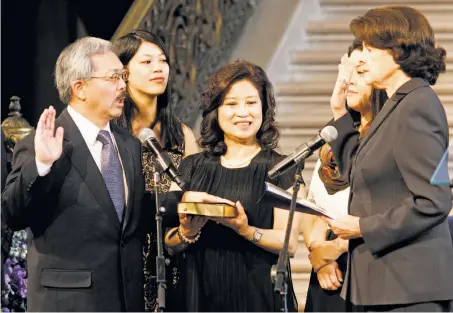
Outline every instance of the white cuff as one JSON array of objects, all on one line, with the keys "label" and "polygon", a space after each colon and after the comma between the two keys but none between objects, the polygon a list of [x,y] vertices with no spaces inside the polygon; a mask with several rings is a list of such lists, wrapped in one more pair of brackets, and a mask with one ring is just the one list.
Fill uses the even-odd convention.
[{"label": "white cuff", "polygon": [[37,167],[37,169],[39,176],[43,176],[47,175],[50,171],[52,166],[52,164],[48,165],[49,164],[45,164],[39,161],[35,158],[36,163]]}]

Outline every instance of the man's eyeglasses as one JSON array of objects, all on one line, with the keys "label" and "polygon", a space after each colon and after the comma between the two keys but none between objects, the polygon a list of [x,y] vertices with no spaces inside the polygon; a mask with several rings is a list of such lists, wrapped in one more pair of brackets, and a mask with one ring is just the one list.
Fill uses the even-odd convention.
[{"label": "man's eyeglasses", "polygon": [[115,84],[117,84],[121,78],[125,83],[126,81],[127,83],[129,74],[128,71],[125,71],[121,72],[116,72],[114,73],[110,76],[93,76],[89,77],[92,79],[94,78],[103,79],[109,81]]}]

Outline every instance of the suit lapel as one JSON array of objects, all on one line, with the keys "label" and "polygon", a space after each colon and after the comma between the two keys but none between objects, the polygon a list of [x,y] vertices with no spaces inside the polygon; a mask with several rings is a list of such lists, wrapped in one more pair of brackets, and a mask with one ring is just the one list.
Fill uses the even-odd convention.
[{"label": "suit lapel", "polygon": [[119,230],[121,229],[119,220],[109,193],[105,184],[103,177],[90,152],[79,130],[67,111],[66,108],[61,114],[57,120],[57,124],[61,125],[64,129],[64,139],[66,143],[64,150],[65,154],[69,157],[70,161],[79,173],[82,179],[86,184],[104,211],[115,226]]},{"label": "suit lapel", "polygon": [[382,124],[393,111],[397,106],[399,102],[406,94],[397,94],[389,99],[383,107],[376,117],[372,122],[368,131],[365,137],[361,141],[357,151],[356,157],[362,149],[372,137],[376,132]]},{"label": "suit lapel", "polygon": [[[382,124],[388,117],[396,108],[403,98],[412,91],[418,88],[428,86],[430,85],[427,82],[420,78],[414,78],[402,85],[395,93],[386,103],[380,111],[372,122],[368,131],[365,137],[361,141],[353,159],[353,168],[356,165],[359,154],[364,147],[374,135]],[[355,175],[351,175],[350,186],[352,187],[354,181]],[[349,201],[352,200],[350,196]]]},{"label": "suit lapel", "polygon": [[134,186],[134,168],[132,155],[128,148],[126,141],[123,135],[117,131],[117,129],[111,124],[111,128],[115,138],[123,167],[125,173],[128,191],[128,198],[127,203],[123,225],[123,230],[124,230],[130,218],[133,203],[134,196],[133,198]]},{"label": "suit lapel", "polygon": [[413,78],[407,82],[400,87],[391,98],[389,98],[387,102],[380,111],[372,122],[367,134],[363,139],[360,144],[356,153],[356,157],[376,132],[382,124],[387,118],[395,109],[401,100],[408,94],[414,90],[421,87],[430,86],[427,82],[420,78]]}]

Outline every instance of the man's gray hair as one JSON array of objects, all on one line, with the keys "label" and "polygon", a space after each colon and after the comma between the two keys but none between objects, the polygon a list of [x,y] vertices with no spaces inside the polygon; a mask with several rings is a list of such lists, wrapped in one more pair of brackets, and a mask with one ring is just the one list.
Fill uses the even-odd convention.
[{"label": "man's gray hair", "polygon": [[86,80],[91,78],[93,67],[91,56],[98,54],[104,54],[112,50],[112,43],[106,40],[94,37],[84,37],[67,46],[60,54],[57,60],[55,70],[55,82],[59,95],[60,99],[63,103],[68,104],[72,96],[72,89],[71,84],[77,80]]}]

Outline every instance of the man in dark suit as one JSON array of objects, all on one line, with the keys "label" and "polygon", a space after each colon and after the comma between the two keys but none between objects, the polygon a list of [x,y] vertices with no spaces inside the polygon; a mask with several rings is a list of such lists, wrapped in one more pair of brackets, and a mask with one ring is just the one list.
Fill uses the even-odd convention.
[{"label": "man in dark suit", "polygon": [[29,228],[28,265],[28,310],[33,311],[143,311],[143,275],[142,252],[145,223],[150,220],[142,208],[144,185],[141,163],[140,142],[126,131],[109,122],[122,114],[126,87],[126,75],[121,62],[111,50],[111,43],[91,36],[79,40],[64,49],[58,59],[55,72],[56,84],[61,100],[69,105],[56,120],[54,107],[47,108],[41,116],[35,131],[15,145],[12,168],[2,195],[2,207],[7,224],[15,230]]},{"label": "man in dark suit", "polygon": [[[447,220],[451,207],[452,192],[447,185],[442,186],[430,184],[430,180],[448,145],[448,125],[444,108],[430,85],[434,85],[440,72],[445,71],[445,50],[436,47],[432,29],[425,17],[415,9],[404,7],[387,7],[372,10],[351,22],[351,29],[357,39],[365,43],[360,66],[364,79],[373,87],[386,90],[390,98],[373,121],[366,136],[358,142],[359,135],[353,127],[353,121],[344,109],[344,101],[331,101],[339,136],[331,145],[340,169],[350,184],[349,215],[332,220],[326,219],[334,232],[343,239],[349,239],[349,264],[342,295],[355,304],[363,306],[365,311],[423,311],[438,312],[449,311],[453,297],[453,250]],[[337,96],[341,96],[346,92],[340,88]]]}]

